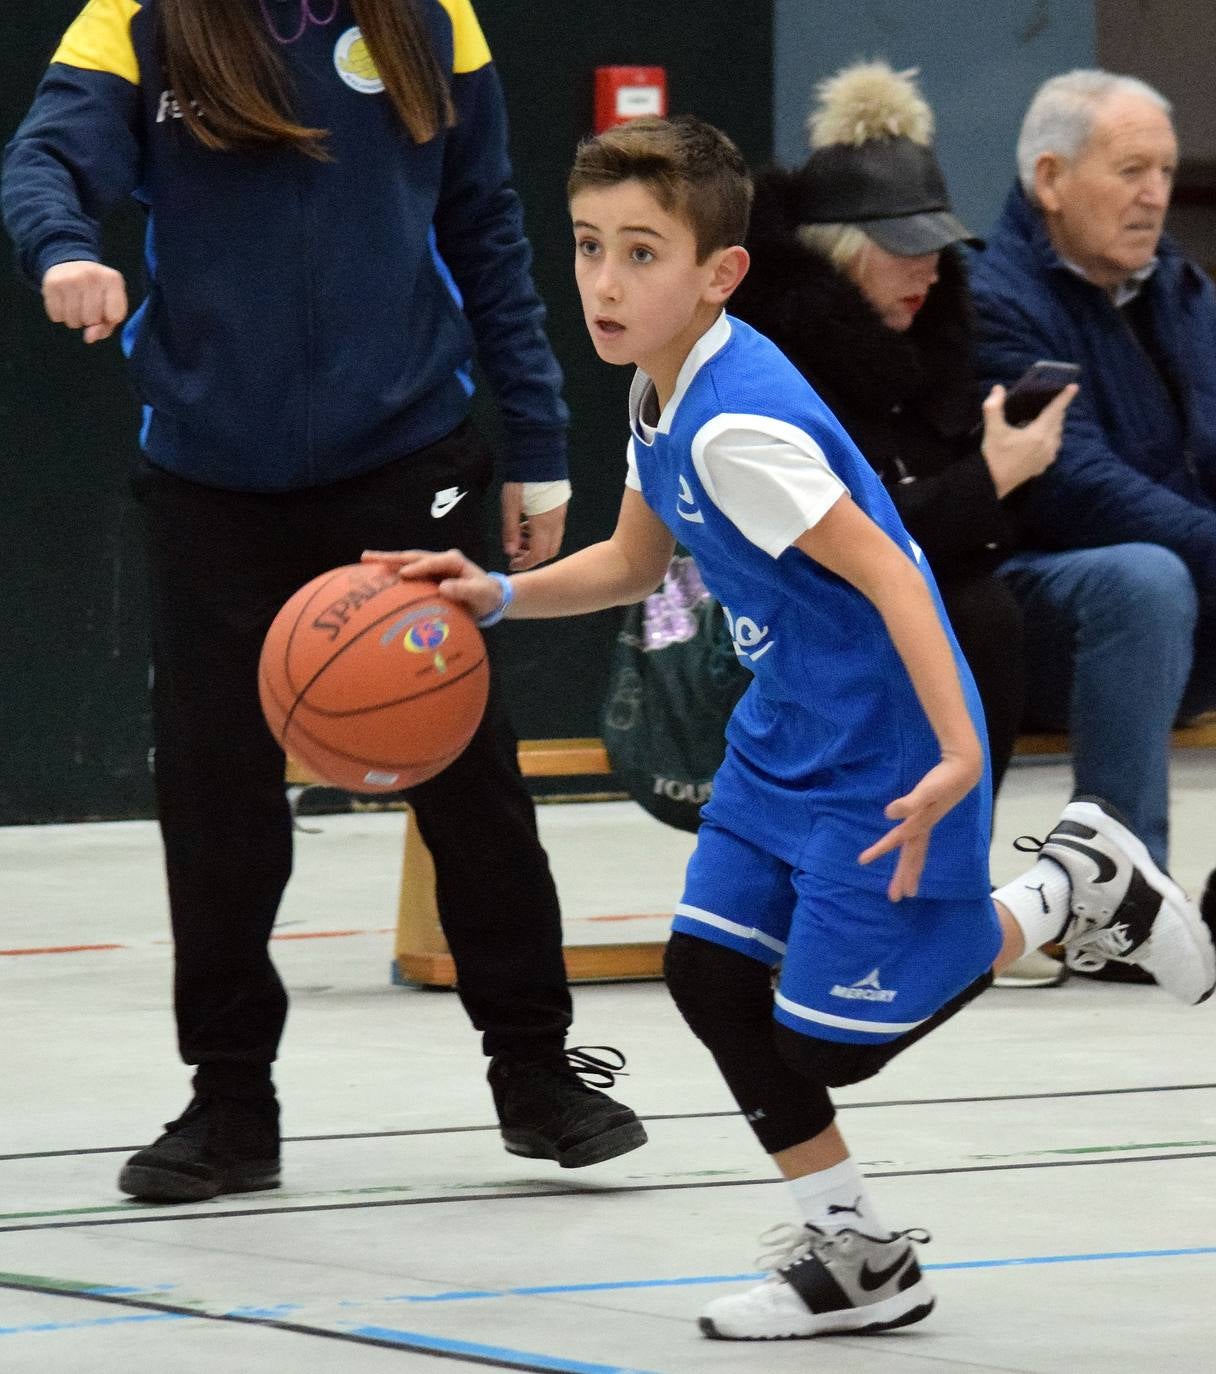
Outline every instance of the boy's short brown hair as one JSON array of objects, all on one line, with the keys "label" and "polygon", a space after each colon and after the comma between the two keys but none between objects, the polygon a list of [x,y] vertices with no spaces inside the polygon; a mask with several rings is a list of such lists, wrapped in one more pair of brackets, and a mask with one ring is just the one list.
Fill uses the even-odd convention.
[{"label": "boy's short brown hair", "polygon": [[568,182],[569,199],[585,189],[608,187],[634,179],[645,185],[665,211],[683,219],[694,232],[698,263],[718,249],[744,243],[752,198],[752,181],[738,147],[719,129],[693,116],[683,115],[670,119],[640,118],[612,128],[580,143]]}]

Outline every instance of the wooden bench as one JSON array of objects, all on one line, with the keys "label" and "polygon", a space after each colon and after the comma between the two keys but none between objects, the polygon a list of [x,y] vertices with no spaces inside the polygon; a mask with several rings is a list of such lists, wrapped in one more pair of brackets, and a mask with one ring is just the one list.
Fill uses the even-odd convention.
[{"label": "wooden bench", "polygon": [[[455,986],[455,967],[441,930],[435,900],[434,864],[407,806],[398,916],[392,975],[394,983],[443,987]],[[661,975],[663,942],[565,946],[564,956],[569,979],[576,982],[655,978]],[[598,738],[521,741],[518,758],[524,777],[598,777],[612,774],[605,747]],[[1216,749],[1216,715],[1215,711],[1173,732],[1174,747]],[[1025,757],[1065,755],[1070,751],[1067,734],[1027,733],[1018,740],[1014,755]],[[315,781],[290,760],[287,777],[289,784],[306,785]]]},{"label": "wooden bench", "polygon": [[[402,984],[450,987],[456,983],[455,966],[444,939],[435,902],[435,876],[432,858],[420,836],[411,814],[407,817],[392,980]],[[657,978],[662,971],[663,942],[632,942],[628,943],[566,945],[563,952],[568,978],[574,982]],[[601,776],[612,774],[602,741],[591,738],[548,741],[521,741],[517,755],[524,777]]]},{"label": "wooden bench", "polygon": [[[398,984],[452,987],[456,983],[455,966],[441,929],[435,897],[435,872],[432,857],[419,833],[410,808],[405,804],[405,832],[392,977]],[[567,974],[572,982],[648,979],[661,976],[663,945],[662,941],[567,945],[563,951]],[[524,777],[598,777],[612,774],[605,749],[599,738],[522,741],[517,754]],[[288,760],[286,780],[290,786],[302,787],[316,784],[316,780],[294,760]]]},{"label": "wooden bench", "polygon": [[[1175,730],[1172,736],[1174,748],[1216,748],[1216,712],[1209,712],[1197,718],[1193,723]],[[1026,733],[1019,738],[1014,749],[1015,756],[1039,756],[1068,754],[1070,750],[1068,736],[1062,733]]]}]

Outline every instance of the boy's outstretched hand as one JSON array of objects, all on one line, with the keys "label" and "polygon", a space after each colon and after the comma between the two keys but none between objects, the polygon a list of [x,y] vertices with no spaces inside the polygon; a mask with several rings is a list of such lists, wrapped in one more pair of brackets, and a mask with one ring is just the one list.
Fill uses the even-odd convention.
[{"label": "boy's outstretched hand", "polygon": [[394,552],[366,551],[362,554],[362,562],[381,563],[398,570],[403,578],[425,580],[435,582],[442,594],[466,607],[475,619],[481,619],[497,610],[503,599],[503,589],[477,565],[458,550],[453,549],[442,553],[415,550]]},{"label": "boy's outstretched hand", "polygon": [[912,791],[888,804],[884,812],[886,818],[900,822],[882,838],[859,855],[859,863],[866,864],[898,848],[899,855],[887,893],[891,901],[916,896],[933,826],[973,789],[982,776],[982,763],[948,755],[926,774]]}]

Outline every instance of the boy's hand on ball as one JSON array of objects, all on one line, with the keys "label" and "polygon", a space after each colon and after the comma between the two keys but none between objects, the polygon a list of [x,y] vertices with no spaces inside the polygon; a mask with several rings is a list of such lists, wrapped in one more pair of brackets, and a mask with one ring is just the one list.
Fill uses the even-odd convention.
[{"label": "boy's hand on ball", "polygon": [[362,562],[380,563],[396,569],[404,580],[416,579],[434,582],[441,594],[465,606],[477,620],[496,611],[502,600],[502,591],[498,583],[492,579],[474,562],[456,549],[438,553],[418,550],[391,552],[366,550],[362,555]]},{"label": "boy's hand on ball", "polygon": [[325,571],[297,590],[275,615],[263,642],[258,665],[258,695],[271,735],[313,777],[351,792],[372,794],[406,790],[438,775],[462,754],[480,725],[488,695],[489,668],[484,639],[466,611],[429,582],[400,577],[395,566],[412,556],[388,554]]}]

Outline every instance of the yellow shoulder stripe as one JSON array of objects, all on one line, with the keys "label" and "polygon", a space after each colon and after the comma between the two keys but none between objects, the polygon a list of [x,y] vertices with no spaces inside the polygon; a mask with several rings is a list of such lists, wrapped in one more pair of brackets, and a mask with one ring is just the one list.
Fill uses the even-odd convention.
[{"label": "yellow shoulder stripe", "polygon": [[454,44],[453,73],[458,74],[474,71],[491,62],[491,54],[470,0],[438,0],[446,11],[452,24]]},{"label": "yellow shoulder stripe", "polygon": [[69,28],[52,58],[52,62],[116,75],[136,86],[140,85],[140,72],[130,33],[131,20],[142,7],[140,0],[90,0]]}]

